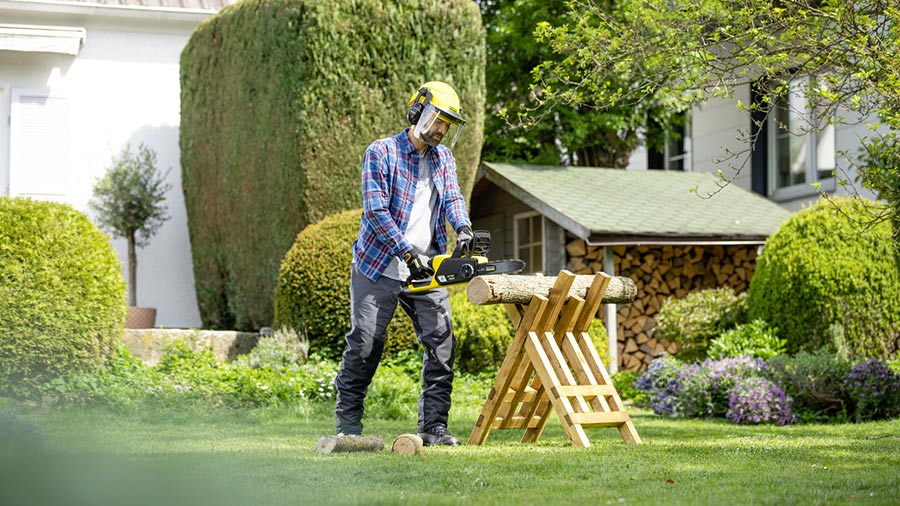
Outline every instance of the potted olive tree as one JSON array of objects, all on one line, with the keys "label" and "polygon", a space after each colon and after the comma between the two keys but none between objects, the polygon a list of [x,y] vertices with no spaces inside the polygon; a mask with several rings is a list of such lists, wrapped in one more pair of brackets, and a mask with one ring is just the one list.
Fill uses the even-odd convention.
[{"label": "potted olive tree", "polygon": [[166,192],[172,187],[164,181],[169,171],[162,173],[156,167],[156,152],[140,143],[137,153],[132,153],[130,143],[124,147],[119,155],[114,157],[104,176],[97,180],[93,188],[93,197],[88,204],[97,214],[98,225],[116,237],[126,238],[127,244],[128,280],[128,299],[129,309],[126,328],[149,328],[155,325],[156,309],[138,307],[136,297],[137,289],[136,272],[137,266],[136,247],[145,247],[167,219],[167,208],[163,203]]}]

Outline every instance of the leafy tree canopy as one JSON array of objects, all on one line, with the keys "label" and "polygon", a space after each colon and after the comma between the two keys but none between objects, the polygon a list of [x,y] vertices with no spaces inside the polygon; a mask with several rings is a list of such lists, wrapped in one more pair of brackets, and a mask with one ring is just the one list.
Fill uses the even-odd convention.
[{"label": "leafy tree canopy", "polygon": [[[535,32],[540,27],[569,34],[581,26],[583,14],[563,0],[479,0],[487,35],[487,57],[486,79],[487,89],[485,135],[482,159],[495,161],[611,167],[625,168],[632,150],[643,141],[638,134],[649,119],[657,124],[668,125],[677,117],[678,108],[662,107],[652,93],[639,102],[618,104],[612,103],[594,103],[593,99],[565,80],[559,80],[550,87],[535,87],[531,71],[546,61],[561,66],[566,64],[567,53],[538,39]],[[627,87],[635,85],[632,75],[615,80],[618,86]],[[605,15],[614,15],[613,1],[596,8]],[[655,146],[661,144],[661,139],[651,138],[648,143]]]},{"label": "leafy tree canopy", "polygon": [[545,108],[560,104],[577,107],[586,104],[605,112],[652,103],[680,110],[715,97],[731,97],[736,87],[752,83],[757,86],[762,100],[752,104],[737,104],[742,110],[768,114],[776,97],[787,93],[789,81],[800,79],[810,83],[801,90],[809,108],[815,105],[824,121],[846,122],[870,121],[874,134],[863,140],[863,153],[858,159],[863,185],[878,191],[891,205],[894,217],[898,215],[896,188],[900,150],[897,131],[900,126],[900,4],[892,0],[639,0],[624,2],[605,0],[573,0],[566,3],[565,24],[544,21],[537,26],[537,40],[547,45],[553,54],[536,68],[534,94],[540,97]]}]

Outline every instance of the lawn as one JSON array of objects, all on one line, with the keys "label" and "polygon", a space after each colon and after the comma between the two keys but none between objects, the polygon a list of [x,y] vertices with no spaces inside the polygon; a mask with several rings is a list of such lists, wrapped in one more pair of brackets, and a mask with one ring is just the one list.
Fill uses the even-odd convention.
[{"label": "lawn", "polygon": [[[418,457],[402,457],[389,452],[323,455],[314,452],[318,438],[333,431],[328,405],[304,410],[264,409],[237,411],[202,408],[159,409],[141,413],[117,414],[99,410],[28,411],[20,417],[34,423],[46,437],[42,450],[26,456],[0,458],[0,505],[59,505],[348,504],[838,504],[896,504],[900,498],[900,420],[862,424],[773,426],[738,426],[722,420],[665,419],[639,409],[630,411],[644,445],[624,445],[615,429],[590,429],[593,448],[573,449],[557,420],[552,419],[539,444],[520,445],[521,431],[493,431],[485,445],[427,449]],[[365,432],[382,436],[388,446],[396,435],[414,430],[414,420],[369,420]],[[450,428],[464,440],[473,426],[476,412],[454,412]]]}]

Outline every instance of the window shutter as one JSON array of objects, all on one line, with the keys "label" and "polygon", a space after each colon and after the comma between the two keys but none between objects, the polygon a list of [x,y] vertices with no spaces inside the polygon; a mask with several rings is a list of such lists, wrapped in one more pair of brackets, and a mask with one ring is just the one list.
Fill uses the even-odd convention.
[{"label": "window shutter", "polygon": [[51,96],[48,90],[22,90],[12,89],[10,119],[10,196],[30,196],[35,199],[65,201],[67,182],[67,99],[60,97]]}]

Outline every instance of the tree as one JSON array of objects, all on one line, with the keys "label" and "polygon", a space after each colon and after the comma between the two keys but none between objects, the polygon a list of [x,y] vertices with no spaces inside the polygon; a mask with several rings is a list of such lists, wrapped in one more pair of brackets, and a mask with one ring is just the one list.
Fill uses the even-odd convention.
[{"label": "tree", "polygon": [[[652,99],[636,104],[598,108],[588,99],[577,101],[564,100],[554,104],[544,103],[543,95],[547,92],[532,86],[532,71],[543,62],[558,57],[535,37],[535,30],[543,22],[564,31],[576,26],[582,14],[567,9],[565,0],[479,0],[487,35],[486,100],[485,142],[482,151],[482,160],[625,168],[632,152],[642,142],[639,133],[650,118],[655,123],[669,125],[679,110],[661,107]],[[649,142],[656,147],[662,141],[654,136]]]},{"label": "tree", "polygon": [[[900,122],[900,5],[891,0],[640,0],[610,3],[606,0],[577,0],[566,3],[575,23],[564,27],[542,22],[537,31],[538,39],[554,52],[535,72],[535,87],[548,105],[588,103],[604,111],[652,101],[679,108],[700,104],[711,97],[730,97],[737,86],[754,84],[761,100],[737,107],[763,118],[773,110],[776,99],[789,92],[790,83],[801,79],[810,83],[801,90],[807,106],[821,110],[820,121],[845,122],[866,121],[877,134],[862,140],[865,153],[858,160],[863,185],[883,193],[893,189],[892,213],[895,224],[900,213],[896,196],[897,164],[883,163],[867,171],[868,161],[897,159]],[[809,130],[822,128],[822,122],[806,125]],[[739,173],[743,163],[733,164]],[[750,149],[755,140],[748,134]]]},{"label": "tree", "polygon": [[156,166],[156,152],[141,143],[136,154],[132,154],[130,143],[121,150],[120,156],[114,157],[104,176],[96,181],[93,190],[93,197],[88,206],[96,212],[99,226],[116,236],[127,239],[128,273],[128,297],[129,305],[136,306],[136,247],[145,247],[169,217],[166,215],[167,207],[162,204],[166,193],[172,186],[164,181],[168,173],[161,173]]}]

